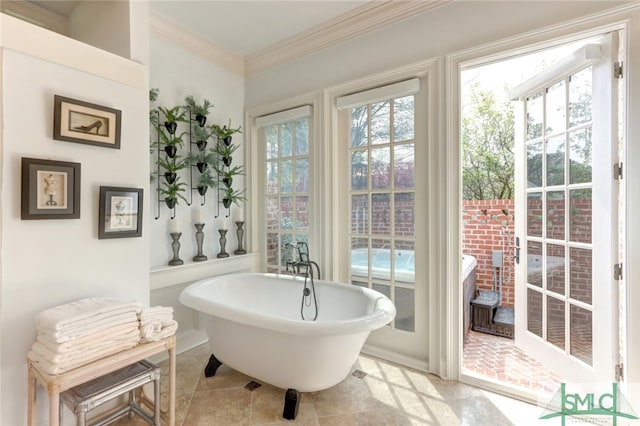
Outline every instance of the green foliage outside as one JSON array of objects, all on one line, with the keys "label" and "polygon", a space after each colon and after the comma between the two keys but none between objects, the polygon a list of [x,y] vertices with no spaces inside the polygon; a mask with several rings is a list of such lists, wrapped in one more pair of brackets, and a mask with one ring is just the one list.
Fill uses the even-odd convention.
[{"label": "green foliage outside", "polygon": [[463,114],[462,125],[463,155],[463,199],[469,200],[512,199],[514,194],[514,112],[513,107],[509,101],[499,103],[491,91],[481,89],[479,85],[475,84],[470,88],[469,101]]}]

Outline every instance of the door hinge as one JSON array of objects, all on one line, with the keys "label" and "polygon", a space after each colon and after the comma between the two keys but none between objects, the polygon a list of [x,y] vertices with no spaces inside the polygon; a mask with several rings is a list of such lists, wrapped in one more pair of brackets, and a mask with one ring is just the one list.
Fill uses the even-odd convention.
[{"label": "door hinge", "polygon": [[619,263],[614,265],[614,280],[621,280],[622,278],[622,270],[623,264],[621,263]]},{"label": "door hinge", "polygon": [[623,164],[621,161],[620,163],[616,163],[613,165],[614,179],[617,180],[621,180],[623,177]]},{"label": "door hinge", "polygon": [[623,78],[623,62],[621,61],[619,62],[615,62],[614,65],[614,78],[619,79]]},{"label": "door hinge", "polygon": [[615,367],[615,379],[618,383],[619,382],[623,380],[623,375],[624,371],[623,368],[623,364],[616,364]]}]

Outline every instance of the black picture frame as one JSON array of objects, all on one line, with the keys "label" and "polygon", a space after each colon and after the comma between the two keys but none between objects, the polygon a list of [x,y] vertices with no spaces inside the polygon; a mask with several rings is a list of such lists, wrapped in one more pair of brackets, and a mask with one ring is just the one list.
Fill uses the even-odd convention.
[{"label": "black picture frame", "polygon": [[115,109],[62,96],[54,95],[54,123],[53,138],[57,140],[93,145],[116,149],[120,149],[121,123],[121,111]]},{"label": "black picture frame", "polygon": [[142,233],[143,203],[143,188],[137,188],[118,187],[106,186],[101,186],[99,196],[99,239],[141,237]]},{"label": "black picture frame", "polygon": [[54,219],[80,219],[80,197],[81,167],[79,163],[39,159],[22,157],[21,220]]}]

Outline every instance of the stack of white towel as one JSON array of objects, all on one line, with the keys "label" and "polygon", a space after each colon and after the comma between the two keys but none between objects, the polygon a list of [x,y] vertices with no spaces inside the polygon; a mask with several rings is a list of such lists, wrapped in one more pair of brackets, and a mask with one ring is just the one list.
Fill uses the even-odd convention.
[{"label": "stack of white towel", "polygon": [[109,355],[135,347],[140,340],[138,315],[141,309],[139,302],[127,303],[108,298],[87,298],[51,308],[41,312],[36,319],[37,339],[28,355],[31,360],[37,362],[44,371],[50,374],[59,374]]},{"label": "stack of white towel", "polygon": [[153,342],[170,336],[176,333],[179,324],[173,319],[173,308],[160,306],[155,306],[153,307],[145,307],[140,310],[139,314],[141,343]]},{"label": "stack of white towel", "polygon": [[173,319],[173,308],[159,306],[143,308],[139,302],[122,302],[109,298],[88,298],[61,305],[42,311],[36,318],[37,338],[28,355],[29,359],[38,363],[42,371],[51,374],[60,374],[118,352],[135,347],[139,343],[154,342],[170,336],[176,333],[179,324]]}]

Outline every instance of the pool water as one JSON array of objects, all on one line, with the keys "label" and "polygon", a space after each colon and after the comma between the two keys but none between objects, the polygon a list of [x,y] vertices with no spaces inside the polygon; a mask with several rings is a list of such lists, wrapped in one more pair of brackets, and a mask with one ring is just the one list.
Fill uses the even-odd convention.
[{"label": "pool water", "polygon": [[[394,262],[394,280],[407,283],[415,283],[415,253],[411,250],[393,250]],[[371,249],[371,275],[373,278],[391,280],[391,251],[388,249]],[[351,250],[351,274],[354,276],[361,276],[365,277],[369,276],[369,250],[365,247]]]}]

